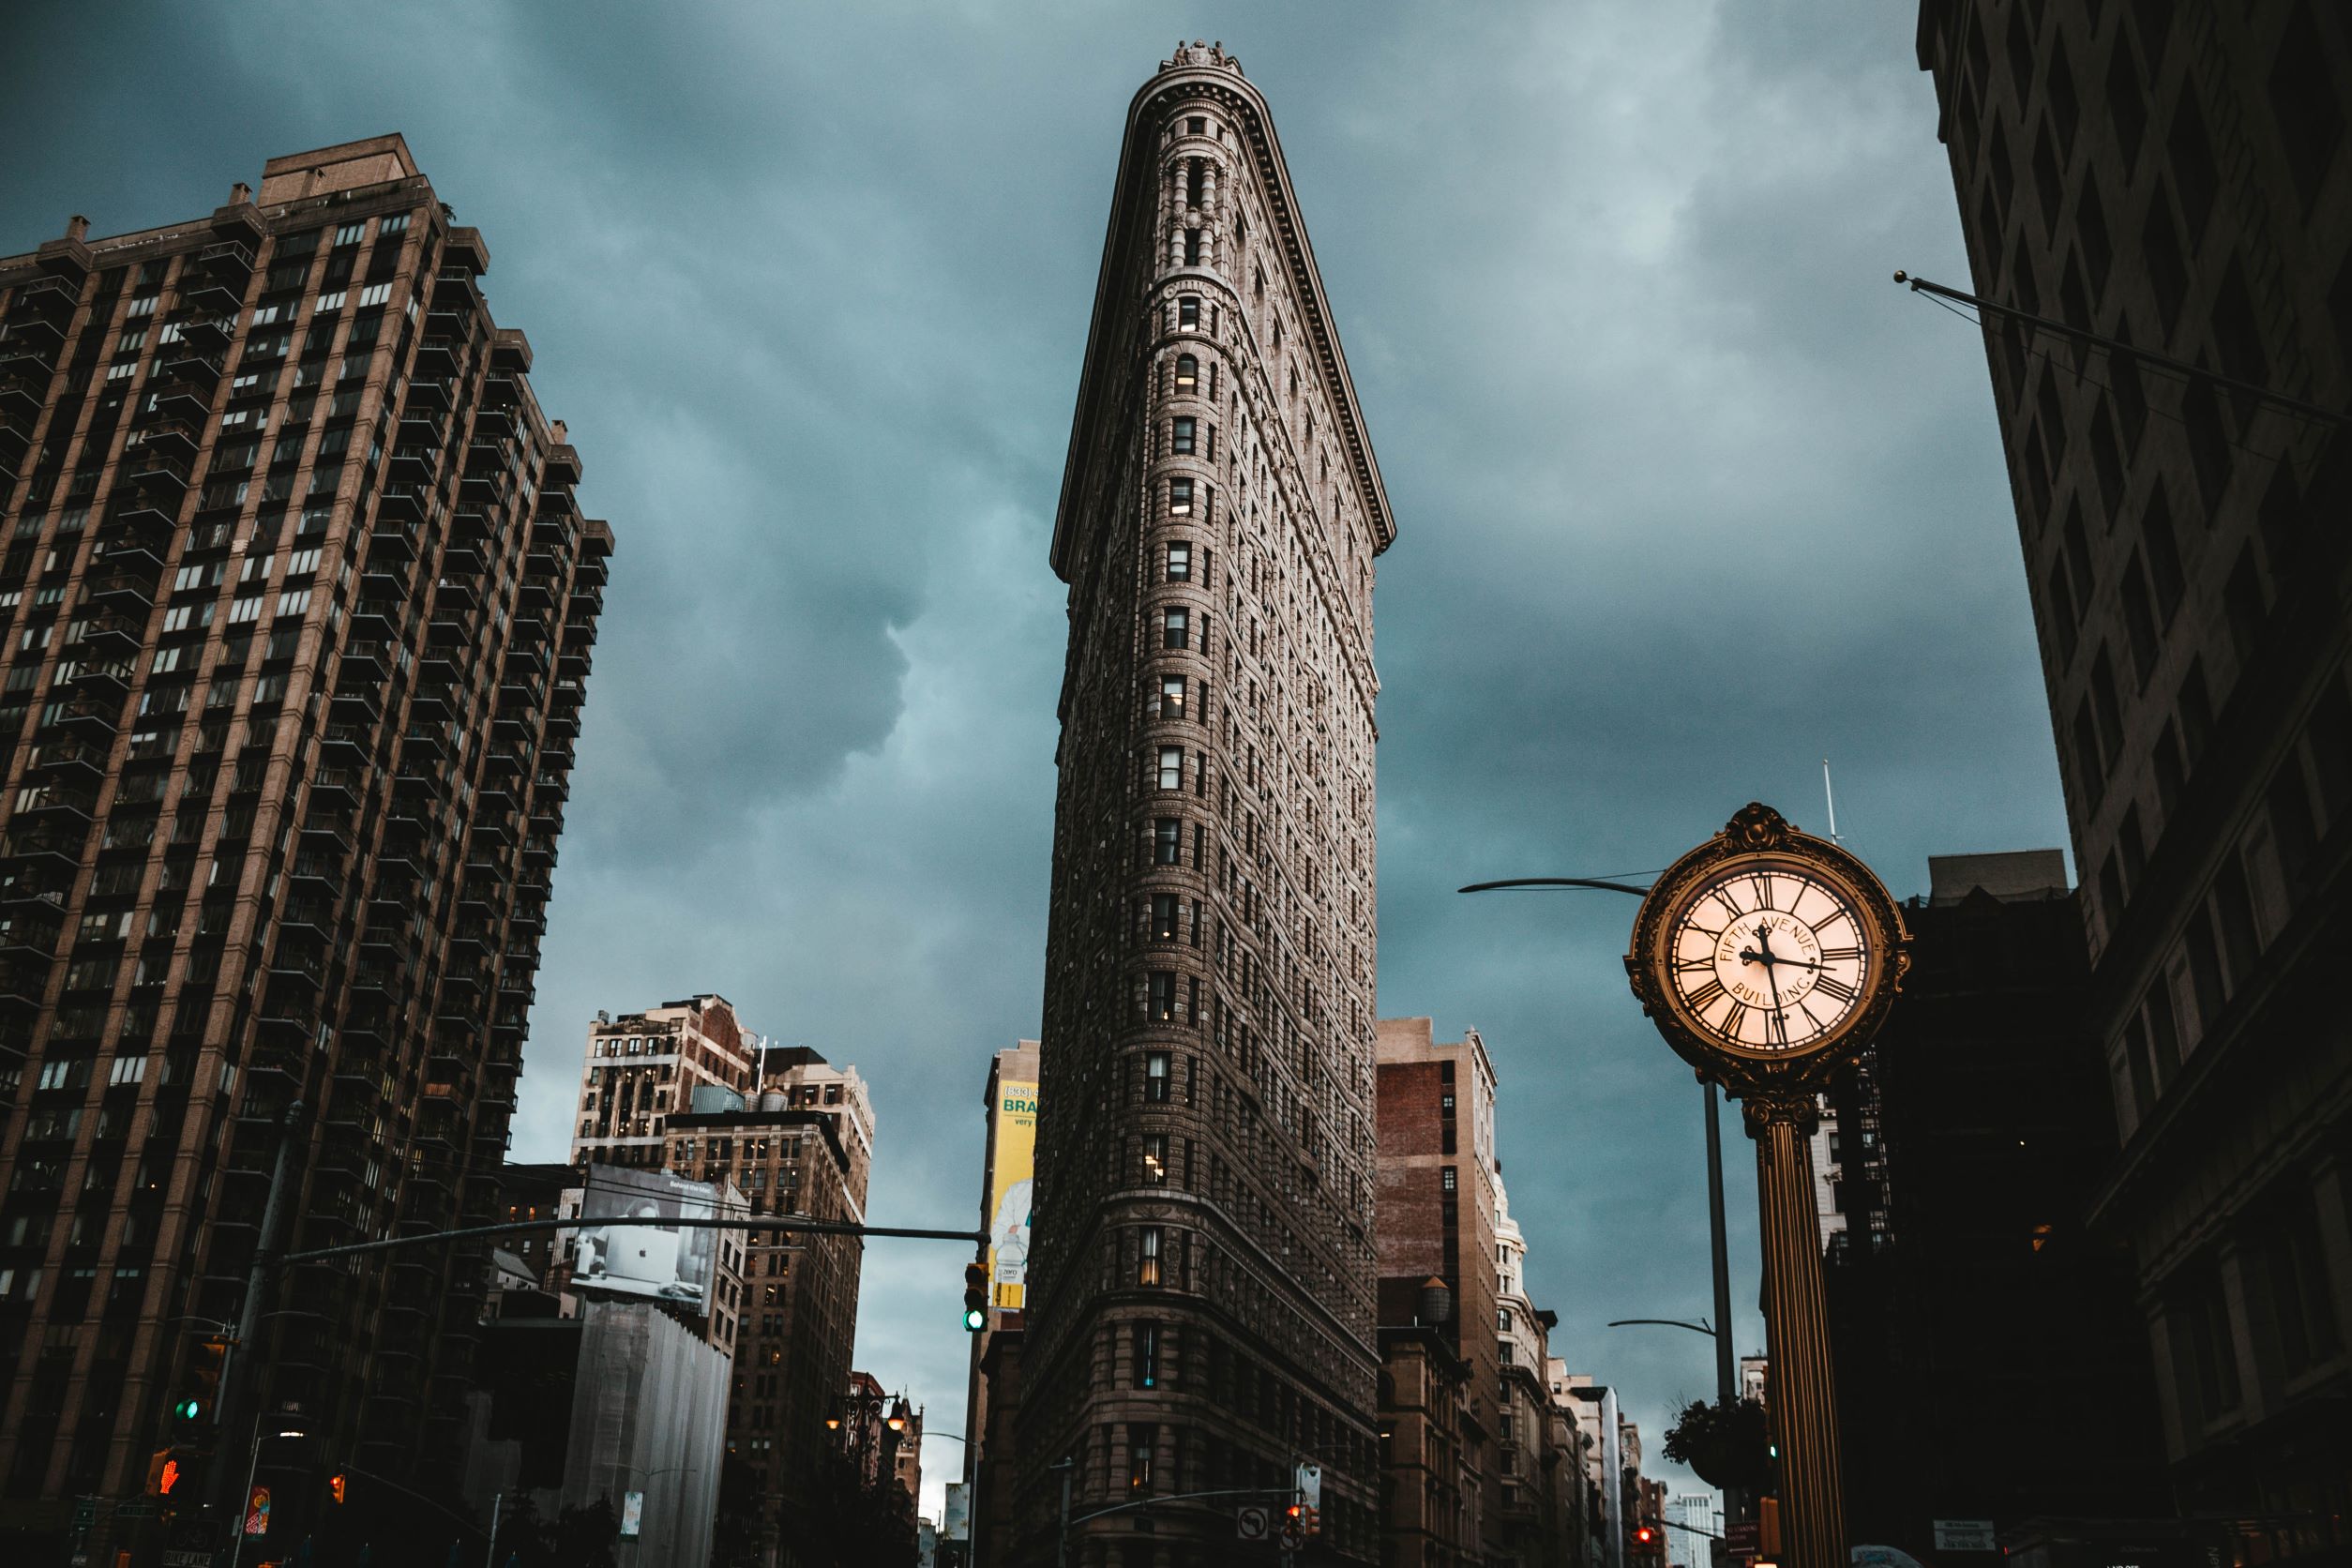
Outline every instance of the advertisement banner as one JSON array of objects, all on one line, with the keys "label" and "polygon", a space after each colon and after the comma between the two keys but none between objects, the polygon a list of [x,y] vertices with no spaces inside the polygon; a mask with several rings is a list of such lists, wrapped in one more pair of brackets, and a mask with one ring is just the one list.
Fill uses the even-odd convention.
[{"label": "advertisement banner", "polygon": [[575,1233],[572,1287],[681,1303],[699,1312],[707,1312],[715,1282],[717,1233],[712,1229],[646,1224],[623,1226],[598,1223],[623,1217],[660,1219],[717,1217],[717,1188],[666,1172],[600,1166],[591,1167],[582,1199],[580,1228]]},{"label": "advertisement banner", "polygon": [[1000,1082],[994,1109],[993,1163],[989,1175],[989,1265],[993,1305],[1002,1310],[1018,1310],[1024,1305],[1027,1254],[1030,1242],[1033,1165],[1039,1091],[1036,1082]]},{"label": "advertisement banner", "polygon": [[968,1488],[964,1483],[950,1482],[945,1485],[942,1516],[939,1533],[939,1540],[949,1542],[964,1542],[970,1538],[970,1515]]},{"label": "advertisement banner", "polygon": [[644,1494],[641,1491],[630,1490],[625,1492],[618,1531],[618,1538],[634,1540],[641,1536]]}]

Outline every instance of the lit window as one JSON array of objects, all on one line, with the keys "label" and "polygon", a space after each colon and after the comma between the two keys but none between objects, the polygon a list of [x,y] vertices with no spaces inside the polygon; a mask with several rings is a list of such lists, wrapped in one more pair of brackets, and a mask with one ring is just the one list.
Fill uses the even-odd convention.
[{"label": "lit window", "polygon": [[1187,476],[1170,479],[1168,509],[1171,516],[1189,516],[1193,509],[1194,482]]},{"label": "lit window", "polygon": [[1151,1488],[1153,1470],[1153,1453],[1156,1439],[1156,1428],[1149,1424],[1130,1426],[1130,1469],[1129,1485],[1131,1491],[1145,1492]]},{"label": "lit window", "polygon": [[[1158,1380],[1159,1328],[1155,1323],[1145,1322],[1136,1325],[1135,1343],[1135,1367],[1137,1387],[1154,1388]],[[1148,1462],[1145,1474],[1148,1481]]]},{"label": "lit window", "polygon": [[1153,1102],[1167,1102],[1169,1098],[1170,1066],[1170,1054],[1163,1051],[1147,1052],[1145,1063],[1145,1098]]},{"label": "lit window", "polygon": [[1450,1193],[1457,1191],[1457,1176],[1456,1168],[1449,1166],[1441,1168],[1441,1190]]},{"label": "lit window", "polygon": [[[1173,541],[1167,546],[1167,577],[1168,580],[1182,581],[1190,580],[1191,551],[1189,543],[1184,541]],[[1179,422],[1188,425],[1190,420]]]},{"label": "lit window", "polygon": [[[1175,941],[1177,936],[1178,912],[1178,901],[1174,893],[1156,893],[1152,895],[1151,916],[1151,931],[1154,941]],[[1161,1061],[1163,1080],[1165,1074],[1165,1057]]]},{"label": "lit window", "polygon": [[1168,607],[1164,612],[1164,628],[1163,644],[1166,648],[1182,650],[1189,645],[1189,611],[1183,607]]},{"label": "lit window", "polygon": [[1159,715],[1162,719],[1180,719],[1184,716],[1185,699],[1185,682],[1183,676],[1169,675],[1161,677]]},{"label": "lit window", "polygon": [[1171,453],[1178,455],[1188,455],[1194,453],[1196,448],[1196,420],[1189,416],[1179,416],[1173,420],[1171,438]]},{"label": "lit window", "polygon": [[1138,1284],[1145,1286],[1158,1286],[1161,1282],[1160,1259],[1163,1232],[1157,1226],[1139,1229]]},{"label": "lit window", "polygon": [[1181,790],[1183,783],[1184,752],[1180,746],[1160,746],[1156,752],[1155,782],[1158,789],[1169,791]]},{"label": "lit window", "polygon": [[1179,355],[1176,363],[1175,390],[1181,394],[1189,394],[1197,390],[1199,375],[1198,361],[1192,354]]}]

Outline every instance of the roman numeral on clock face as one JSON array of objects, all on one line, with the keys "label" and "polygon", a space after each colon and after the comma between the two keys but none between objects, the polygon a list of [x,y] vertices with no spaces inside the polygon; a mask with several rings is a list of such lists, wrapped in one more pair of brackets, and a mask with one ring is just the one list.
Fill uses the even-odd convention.
[{"label": "roman numeral on clock face", "polygon": [[1842,1003],[1849,1003],[1859,994],[1856,988],[1834,976],[1823,973],[1817,980],[1815,988]]},{"label": "roman numeral on clock face", "polygon": [[1719,981],[1711,976],[1696,988],[1685,994],[1685,1003],[1694,1013],[1702,1014],[1717,1001],[1723,999],[1726,994]]}]

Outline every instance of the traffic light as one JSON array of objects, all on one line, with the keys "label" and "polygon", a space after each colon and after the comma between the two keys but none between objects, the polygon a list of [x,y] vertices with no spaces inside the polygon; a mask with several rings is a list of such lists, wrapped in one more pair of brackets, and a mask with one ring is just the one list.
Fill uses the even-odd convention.
[{"label": "traffic light", "polygon": [[346,1501],[347,1476],[340,1471],[329,1476],[328,1488],[331,1499],[339,1506]]},{"label": "traffic light", "polygon": [[230,1340],[216,1334],[197,1341],[190,1348],[178,1394],[170,1410],[173,1423],[184,1438],[192,1438],[217,1425],[219,1390],[229,1351]]},{"label": "traffic light", "polygon": [[978,1333],[988,1325],[988,1270],[983,1263],[975,1261],[967,1265],[964,1272],[965,1284],[963,1306],[963,1323],[968,1332]]},{"label": "traffic light", "polygon": [[1311,1511],[1303,1503],[1294,1501],[1288,1506],[1282,1529],[1283,1539],[1294,1546],[1303,1543],[1308,1536],[1308,1520]]},{"label": "traffic light", "polygon": [[1319,1509],[1311,1505],[1304,1505],[1302,1512],[1303,1534],[1310,1540],[1320,1535]]},{"label": "traffic light", "polygon": [[1635,1542],[1637,1546],[1647,1547],[1655,1542],[1658,1531],[1650,1524],[1643,1524],[1638,1526],[1635,1532]]}]

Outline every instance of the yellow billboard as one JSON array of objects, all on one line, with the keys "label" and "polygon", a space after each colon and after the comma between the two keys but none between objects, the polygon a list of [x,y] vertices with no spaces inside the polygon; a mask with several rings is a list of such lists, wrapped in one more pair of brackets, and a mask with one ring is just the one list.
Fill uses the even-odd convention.
[{"label": "yellow billboard", "polygon": [[1026,1263],[1030,1245],[1032,1198],[1039,1086],[1034,1082],[1003,1081],[998,1084],[991,1134],[993,1154],[989,1178],[989,1267],[992,1305],[1001,1310],[1020,1310],[1025,1303]]}]

